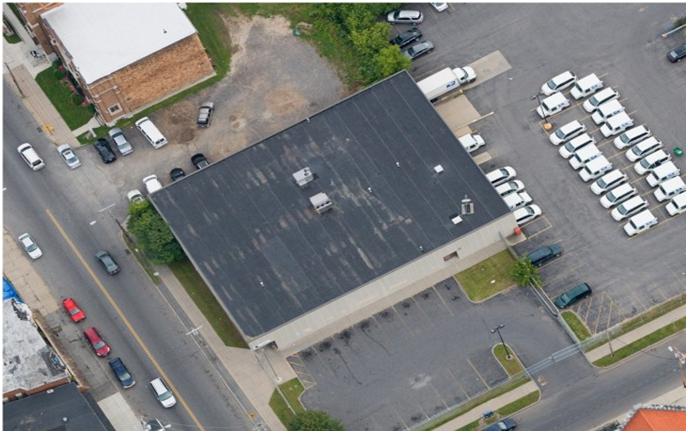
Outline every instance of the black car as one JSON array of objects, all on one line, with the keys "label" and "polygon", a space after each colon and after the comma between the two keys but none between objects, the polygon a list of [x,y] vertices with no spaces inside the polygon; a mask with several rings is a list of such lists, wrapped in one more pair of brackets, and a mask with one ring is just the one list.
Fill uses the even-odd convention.
[{"label": "black car", "polygon": [[483,429],[483,431],[508,431],[515,430],[517,426],[516,422],[510,418],[505,418],[500,421],[489,426]]},{"label": "black car", "polygon": [[114,374],[121,384],[123,388],[127,389],[135,385],[135,381],[130,373],[122,361],[121,358],[117,357],[109,361],[109,364]]},{"label": "black car", "polygon": [[114,162],[117,158],[110,144],[107,140],[103,138],[98,138],[94,144],[97,151],[103,162],[107,164]]},{"label": "black car", "polygon": [[560,256],[562,253],[562,249],[560,245],[556,244],[551,245],[543,246],[532,251],[527,254],[527,256],[531,263],[537,267],[541,266],[547,262],[555,258]]},{"label": "black car", "polygon": [[210,164],[209,163],[205,156],[201,153],[197,153],[191,157],[191,161],[194,166],[198,169],[201,169],[206,167]]},{"label": "black car", "polygon": [[390,40],[390,43],[403,47],[415,41],[420,39],[422,36],[422,32],[415,27],[411,29],[398,34],[396,37]]},{"label": "black car", "polygon": [[172,181],[175,181],[184,177],[185,173],[183,169],[179,168],[173,168],[170,172],[170,177]]},{"label": "black car", "polygon": [[684,44],[670,51],[667,55],[668,60],[674,63],[684,58],[685,58],[686,52],[686,45]]},{"label": "black car", "polygon": [[403,51],[403,54],[410,59],[414,60],[430,52],[434,49],[434,44],[429,41],[423,41],[415,44]]},{"label": "black car", "polygon": [[109,275],[114,275],[121,271],[119,266],[112,256],[111,256],[109,252],[105,251],[100,251],[96,253],[96,257]]},{"label": "black car", "polygon": [[200,127],[207,127],[210,125],[212,116],[214,109],[214,102],[205,102],[200,107],[197,119],[197,125]]}]

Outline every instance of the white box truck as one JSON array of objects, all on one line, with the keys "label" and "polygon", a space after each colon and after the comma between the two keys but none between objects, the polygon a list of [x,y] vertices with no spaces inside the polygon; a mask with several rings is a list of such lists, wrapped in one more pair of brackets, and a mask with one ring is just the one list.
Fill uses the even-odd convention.
[{"label": "white box truck", "polygon": [[476,72],[469,66],[464,66],[466,67],[453,69],[448,67],[441,70],[416,83],[420,89],[425,95],[428,100],[433,101],[447,93],[458,88],[463,84],[470,83],[476,79]]}]

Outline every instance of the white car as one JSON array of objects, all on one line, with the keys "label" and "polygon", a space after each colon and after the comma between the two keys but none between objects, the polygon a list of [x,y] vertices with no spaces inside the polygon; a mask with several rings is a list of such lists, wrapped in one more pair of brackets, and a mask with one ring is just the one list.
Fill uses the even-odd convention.
[{"label": "white car", "polygon": [[129,191],[127,194],[127,198],[129,202],[129,203],[133,203],[140,202],[145,200],[145,198],[141,192],[137,189],[136,189]]},{"label": "white car", "polygon": [[494,170],[486,174],[487,179],[491,182],[493,186],[497,186],[510,180],[516,178],[516,170],[509,166],[506,166],[501,168]]},{"label": "white car", "polygon": [[558,92],[542,100],[539,105],[536,109],[537,114],[543,119],[547,117],[558,113],[570,106],[570,101],[560,92]]},{"label": "white car", "polygon": [[162,187],[162,186],[158,179],[156,175],[151,175],[143,178],[143,182],[149,195],[163,188]]},{"label": "white car", "polygon": [[21,157],[25,162],[33,171],[37,171],[45,167],[45,163],[38,155],[31,144],[27,143],[24,143],[18,146],[17,150]]},{"label": "white car", "polygon": [[38,246],[33,240],[28,233],[22,233],[18,238],[18,240],[22,246],[29,257],[34,260],[39,259],[42,255],[42,251]]},{"label": "white car", "polygon": [[545,95],[551,95],[555,93],[565,89],[575,84],[577,78],[575,74],[570,71],[566,71],[554,77],[541,86],[541,92]]},{"label": "white car", "polygon": [[673,216],[684,213],[686,209],[686,193],[684,192],[673,198],[665,207],[666,211],[668,212],[670,216]]},{"label": "white car", "polygon": [[626,234],[630,237],[636,235],[645,231],[659,223],[657,219],[649,210],[645,210],[632,217],[627,224],[624,225],[624,230]]},{"label": "white car", "polygon": [[438,12],[442,12],[448,9],[448,3],[444,2],[431,2],[432,7]]},{"label": "white car", "polygon": [[588,134],[584,133],[567,142],[559,148],[559,153],[563,158],[567,159],[574,155],[576,151],[590,144],[595,144],[595,139]]},{"label": "white car", "polygon": [[608,209],[636,195],[637,193],[637,189],[629,183],[625,183],[616,187],[602,196],[600,200],[601,205],[606,209]]},{"label": "white car", "polygon": [[615,169],[610,172],[597,179],[596,181],[591,184],[591,189],[594,194],[599,195],[608,191],[620,185],[627,180],[627,175],[618,169]]},{"label": "white car", "polygon": [[663,182],[659,184],[657,188],[654,192],[654,195],[657,201],[662,202],[670,199],[686,191],[686,185],[679,175]]},{"label": "white car", "polygon": [[634,165],[634,169],[639,175],[643,175],[654,168],[660,165],[666,161],[671,160],[671,156],[663,150],[659,149],[645,157]]},{"label": "white car", "polygon": [[618,98],[619,97],[619,93],[611,87],[608,87],[600,91],[584,102],[583,107],[587,112],[591,113],[597,109],[601,105],[605,103]]},{"label": "white car", "polygon": [[615,147],[620,150],[632,146],[641,141],[651,136],[651,131],[643,125],[638,126],[628,130],[619,136],[615,138],[613,142]]},{"label": "white car", "polygon": [[618,205],[617,207],[612,210],[611,215],[614,220],[618,222],[643,210],[648,207],[648,202],[640,196],[635,196]]},{"label": "white car", "polygon": [[562,126],[553,132],[549,137],[550,142],[555,145],[559,145],[581,134],[586,130],[586,126],[578,121],[577,119]]},{"label": "white car", "polygon": [[81,166],[81,163],[79,159],[76,155],[71,148],[69,144],[63,144],[57,147],[57,151],[66,164],[70,169],[75,169]]},{"label": "white car", "polygon": [[525,189],[525,185],[522,181],[514,179],[495,187],[495,191],[501,196],[503,197],[512,193],[519,192],[523,191]]},{"label": "white car", "polygon": [[477,76],[473,68],[469,66],[465,66],[461,68],[456,68],[452,69],[453,73],[455,74],[460,84],[463,85],[472,82],[476,80]]},{"label": "white car", "polygon": [[631,162],[635,162],[656,151],[662,146],[662,142],[653,136],[652,136],[636,144],[625,153],[627,159]]},{"label": "white car", "polygon": [[505,203],[509,209],[513,211],[526,205],[532,203],[532,197],[525,191],[520,192],[515,192],[502,197]]},{"label": "white car", "polygon": [[513,211],[514,216],[518,225],[521,226],[533,220],[539,216],[542,215],[542,211],[540,207],[534,204],[531,204]]},{"label": "white car", "polygon": [[465,150],[470,153],[474,152],[480,148],[485,145],[484,139],[480,135],[476,134],[467,134],[458,138],[458,140]]}]

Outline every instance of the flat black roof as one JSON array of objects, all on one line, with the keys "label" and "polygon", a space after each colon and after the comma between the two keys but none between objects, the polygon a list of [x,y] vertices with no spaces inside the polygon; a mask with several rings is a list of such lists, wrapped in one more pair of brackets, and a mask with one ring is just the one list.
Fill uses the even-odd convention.
[{"label": "flat black roof", "polygon": [[80,431],[105,431],[114,429],[94,400],[88,394],[79,392],[74,382],[50,390],[8,402],[3,404],[3,430],[8,431],[44,431],[57,430]]},{"label": "flat black roof", "polygon": [[[251,338],[273,329],[509,212],[507,207],[408,74],[403,71],[344,100],[323,111],[167,187],[151,198],[196,266],[210,284],[238,326]],[[320,216],[312,208],[308,197],[324,191],[335,204],[332,210]],[[465,194],[473,201],[476,213],[464,217],[463,222],[455,226],[449,217],[458,213]],[[291,174],[308,166],[317,178],[303,190],[296,185]],[[439,175],[433,170],[439,163],[445,170]]]}]

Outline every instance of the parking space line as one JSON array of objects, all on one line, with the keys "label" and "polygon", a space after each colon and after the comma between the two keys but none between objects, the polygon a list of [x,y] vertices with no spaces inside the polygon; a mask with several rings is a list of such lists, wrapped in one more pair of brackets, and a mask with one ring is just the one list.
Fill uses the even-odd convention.
[{"label": "parking space line", "polygon": [[465,358],[468,363],[472,368],[478,377],[488,390],[490,388],[486,382],[480,374],[469,358]]},{"label": "parking space line", "polygon": [[437,289],[436,286],[432,286],[433,291],[436,293],[442,303],[448,311],[452,317],[456,315],[454,313],[443,298],[440,293]]},{"label": "parking space line", "polygon": [[451,370],[452,369],[447,368],[447,370],[454,379],[458,385],[458,386],[462,392],[463,392],[466,397],[466,399],[469,399],[470,397],[463,387],[461,382]]},{"label": "parking space line", "polygon": [[396,406],[395,403],[392,403],[392,408],[394,412],[399,419],[405,427],[405,430],[409,431],[409,427],[408,425],[404,420]]},{"label": "parking space line", "polygon": [[540,230],[535,233],[528,236],[528,239],[531,239],[552,228],[553,228],[553,226],[549,220],[546,216],[547,215],[542,215],[542,219],[546,220],[548,227],[545,228]]},{"label": "parking space line", "polygon": [[432,383],[431,381],[429,384],[432,390],[436,393],[437,397],[442,403],[445,407],[445,408],[449,408],[449,406],[445,401],[437,390]]},{"label": "parking space line", "polygon": [[[558,283],[569,276],[570,275],[563,275],[559,277],[545,283],[544,285],[549,286],[553,284],[560,284]],[[583,264],[581,264],[575,267],[574,267],[569,270],[568,271],[569,274],[572,274],[583,266]]]},{"label": "parking space line", "polygon": [[408,298],[412,301],[417,305],[419,310],[426,316],[426,318],[432,322],[432,320],[428,313],[424,311],[419,302],[415,299],[415,294],[414,297]]},{"label": "parking space line", "polygon": [[[406,328],[410,334],[411,335],[416,335],[412,330],[408,324],[407,325],[405,321],[403,318],[403,314],[400,314],[394,306],[391,306],[392,310],[394,310],[395,314],[397,314],[401,320],[404,327],[406,327]],[[404,300],[400,301],[402,302],[406,301]]]},{"label": "parking space line", "polygon": [[587,307],[585,312],[585,316],[583,319],[583,320],[586,324],[587,327],[587,321],[591,307],[592,302],[592,298],[588,298]]}]

